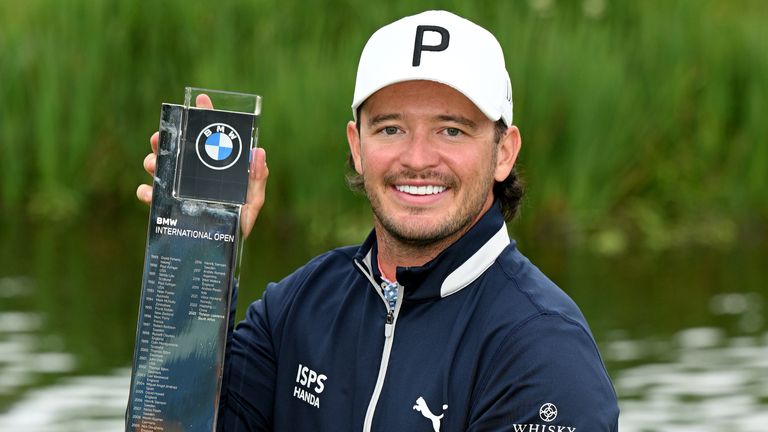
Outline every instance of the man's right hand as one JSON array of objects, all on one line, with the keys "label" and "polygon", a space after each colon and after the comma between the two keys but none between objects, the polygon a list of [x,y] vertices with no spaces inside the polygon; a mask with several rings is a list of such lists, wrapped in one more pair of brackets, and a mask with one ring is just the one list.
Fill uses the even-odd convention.
[{"label": "man's right hand", "polygon": [[[262,148],[257,148],[252,150],[249,172],[249,181],[246,202],[241,209],[241,228],[244,238],[248,237],[254,225],[258,215],[264,203],[266,185],[269,172],[266,162],[266,151]],[[152,152],[145,157],[143,164],[145,170],[153,177],[155,173],[159,138],[159,132],[155,132],[150,138]],[[152,186],[148,184],[141,184],[137,189],[136,193],[139,200],[147,204],[151,204],[152,198]],[[196,99],[196,107],[213,109],[210,98],[204,94],[199,94]]]}]

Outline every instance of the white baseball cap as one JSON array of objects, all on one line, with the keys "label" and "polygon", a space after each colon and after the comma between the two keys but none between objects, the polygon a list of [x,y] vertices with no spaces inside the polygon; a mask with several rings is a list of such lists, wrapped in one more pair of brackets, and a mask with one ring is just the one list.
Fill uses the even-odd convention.
[{"label": "white baseball cap", "polygon": [[427,11],[416,15],[405,17],[379,29],[370,38],[364,48],[359,61],[352,107],[355,120],[359,106],[375,92],[391,84],[414,80],[427,80],[445,84],[459,91],[469,99],[492,121],[502,119],[507,126],[511,126],[513,109],[511,84],[500,44],[490,32],[468,20],[446,11]]}]

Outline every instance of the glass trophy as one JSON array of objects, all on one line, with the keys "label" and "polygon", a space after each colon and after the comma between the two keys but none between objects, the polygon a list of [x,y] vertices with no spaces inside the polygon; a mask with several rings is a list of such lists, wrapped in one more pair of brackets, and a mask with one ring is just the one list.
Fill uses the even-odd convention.
[{"label": "glass trophy", "polygon": [[186,88],[185,105],[163,104],[161,108],[160,133],[148,230],[129,399],[126,415],[126,431],[183,432],[214,431],[216,424],[233,287],[237,281],[241,246],[239,223],[240,210],[247,197],[249,162],[257,141],[261,98],[255,95],[193,88]]}]

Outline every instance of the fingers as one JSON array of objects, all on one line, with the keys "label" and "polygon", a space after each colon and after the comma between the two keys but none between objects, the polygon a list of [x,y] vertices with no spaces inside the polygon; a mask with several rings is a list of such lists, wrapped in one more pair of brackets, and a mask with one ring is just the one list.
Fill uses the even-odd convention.
[{"label": "fingers", "polygon": [[156,168],[156,161],[157,157],[155,153],[149,153],[145,158],[143,162],[143,166],[145,170],[150,176],[154,176],[154,175]]},{"label": "fingers", "polygon": [[[266,160],[266,151],[262,148],[256,148],[252,150],[252,155],[249,168],[249,186],[255,182],[266,182],[269,172]],[[257,192],[249,187],[248,193],[249,197]]]},{"label": "fingers", "polygon": [[198,94],[196,97],[196,107],[200,108],[213,109],[213,105],[211,100],[209,96],[206,94]]},{"label": "fingers", "polygon": [[159,132],[155,131],[150,138],[150,142],[153,153],[157,154],[158,149],[159,137]]},{"label": "fingers", "polygon": [[136,193],[138,199],[142,202],[146,204],[151,204],[152,198],[152,187],[146,184],[142,184],[137,188]]},{"label": "fingers", "polygon": [[258,215],[265,201],[265,191],[269,172],[266,161],[266,151],[262,148],[257,148],[252,151],[251,163],[249,173],[249,182],[246,202],[241,209],[241,227],[244,239],[248,237],[254,225]]},{"label": "fingers", "polygon": [[[145,170],[150,176],[154,176],[156,169],[156,163],[159,139],[159,132],[154,132],[150,138],[150,144],[152,149],[152,153],[148,154],[143,161],[143,166]],[[142,202],[146,204],[151,204],[152,198],[152,186],[145,184],[141,184],[136,191],[137,198]]]}]

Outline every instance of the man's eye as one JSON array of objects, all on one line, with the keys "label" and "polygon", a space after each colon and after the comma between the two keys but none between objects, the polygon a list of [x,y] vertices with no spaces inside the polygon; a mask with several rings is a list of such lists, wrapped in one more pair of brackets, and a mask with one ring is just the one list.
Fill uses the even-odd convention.
[{"label": "man's eye", "polygon": [[388,135],[392,135],[397,134],[398,130],[398,128],[393,126],[389,126],[384,128],[383,129],[384,134]]},{"label": "man's eye", "polygon": [[449,136],[454,137],[461,135],[462,131],[456,128],[455,128],[450,127],[445,129],[445,133]]}]

